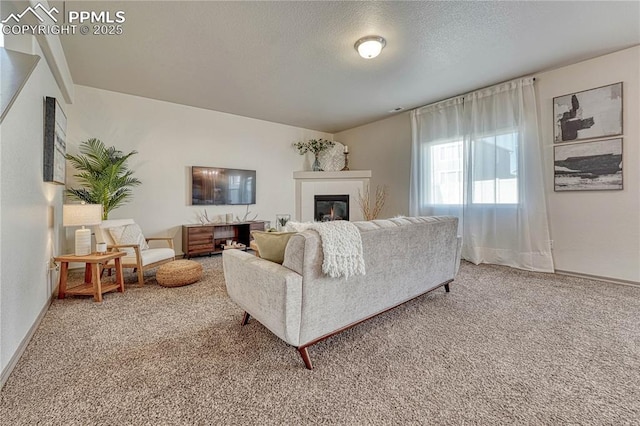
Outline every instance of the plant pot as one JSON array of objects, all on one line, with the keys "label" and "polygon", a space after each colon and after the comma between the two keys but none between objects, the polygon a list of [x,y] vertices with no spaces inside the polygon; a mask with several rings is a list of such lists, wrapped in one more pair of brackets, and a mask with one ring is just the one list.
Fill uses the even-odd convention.
[{"label": "plant pot", "polygon": [[288,214],[277,214],[276,217],[276,230],[279,232],[284,231],[286,225],[289,220],[290,220],[291,216]]}]

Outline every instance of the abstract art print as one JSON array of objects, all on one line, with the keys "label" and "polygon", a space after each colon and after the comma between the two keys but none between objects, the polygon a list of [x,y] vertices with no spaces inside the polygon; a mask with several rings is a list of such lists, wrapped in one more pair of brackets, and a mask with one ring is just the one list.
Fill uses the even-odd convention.
[{"label": "abstract art print", "polygon": [[43,178],[45,182],[49,182],[61,184],[65,184],[65,166],[66,144],[66,129],[67,121],[66,116],[55,98],[51,97],[45,97],[44,116],[45,114],[44,127],[44,163]]},{"label": "abstract art print", "polygon": [[610,85],[553,98],[554,128],[554,143],[572,142],[583,140],[621,135],[623,126],[622,111],[622,82]]},{"label": "abstract art print", "polygon": [[623,190],[622,138],[606,140],[558,146],[554,146],[554,191],[607,190]]}]

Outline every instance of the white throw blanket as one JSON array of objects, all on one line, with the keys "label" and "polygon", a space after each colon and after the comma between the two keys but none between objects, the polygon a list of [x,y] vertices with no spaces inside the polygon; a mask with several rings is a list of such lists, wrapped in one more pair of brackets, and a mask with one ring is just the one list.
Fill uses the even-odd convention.
[{"label": "white throw blanket", "polygon": [[324,259],[322,266],[322,272],[334,278],[343,277],[348,278],[355,275],[365,275],[365,266],[363,254],[362,241],[360,232],[356,226],[348,221],[334,221],[309,223],[287,222],[287,228],[293,231],[300,232],[308,229],[315,230],[320,236],[322,243]]}]

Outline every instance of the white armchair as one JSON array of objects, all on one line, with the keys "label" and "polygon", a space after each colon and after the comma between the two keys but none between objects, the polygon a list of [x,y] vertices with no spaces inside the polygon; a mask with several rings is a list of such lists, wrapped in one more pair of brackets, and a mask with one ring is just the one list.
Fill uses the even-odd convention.
[{"label": "white armchair", "polygon": [[[144,271],[151,269],[165,263],[175,260],[175,253],[172,238],[166,237],[144,238],[147,242],[159,240],[166,241],[169,247],[157,248],[141,248],[139,244],[117,244],[111,234],[110,229],[135,224],[134,219],[121,219],[117,220],[106,220],[94,228],[97,243],[103,242],[107,243],[108,250],[121,251],[128,251],[127,255],[121,259],[122,268],[133,268],[137,273],[139,285],[144,285]],[[104,265],[105,269],[114,268],[113,262]]]}]

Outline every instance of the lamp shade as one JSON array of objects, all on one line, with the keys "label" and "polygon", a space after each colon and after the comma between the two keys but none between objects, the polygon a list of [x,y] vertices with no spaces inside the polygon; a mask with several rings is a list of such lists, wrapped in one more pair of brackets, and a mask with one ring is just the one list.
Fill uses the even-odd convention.
[{"label": "lamp shade", "polygon": [[91,226],[100,224],[102,220],[102,205],[98,204],[65,204],[63,207],[63,226]]},{"label": "lamp shade", "polygon": [[63,206],[63,226],[80,226],[83,228],[75,230],[75,256],[82,256],[91,254],[91,230],[84,228],[86,226],[99,225],[102,221],[102,205],[98,204],[69,204]]}]

